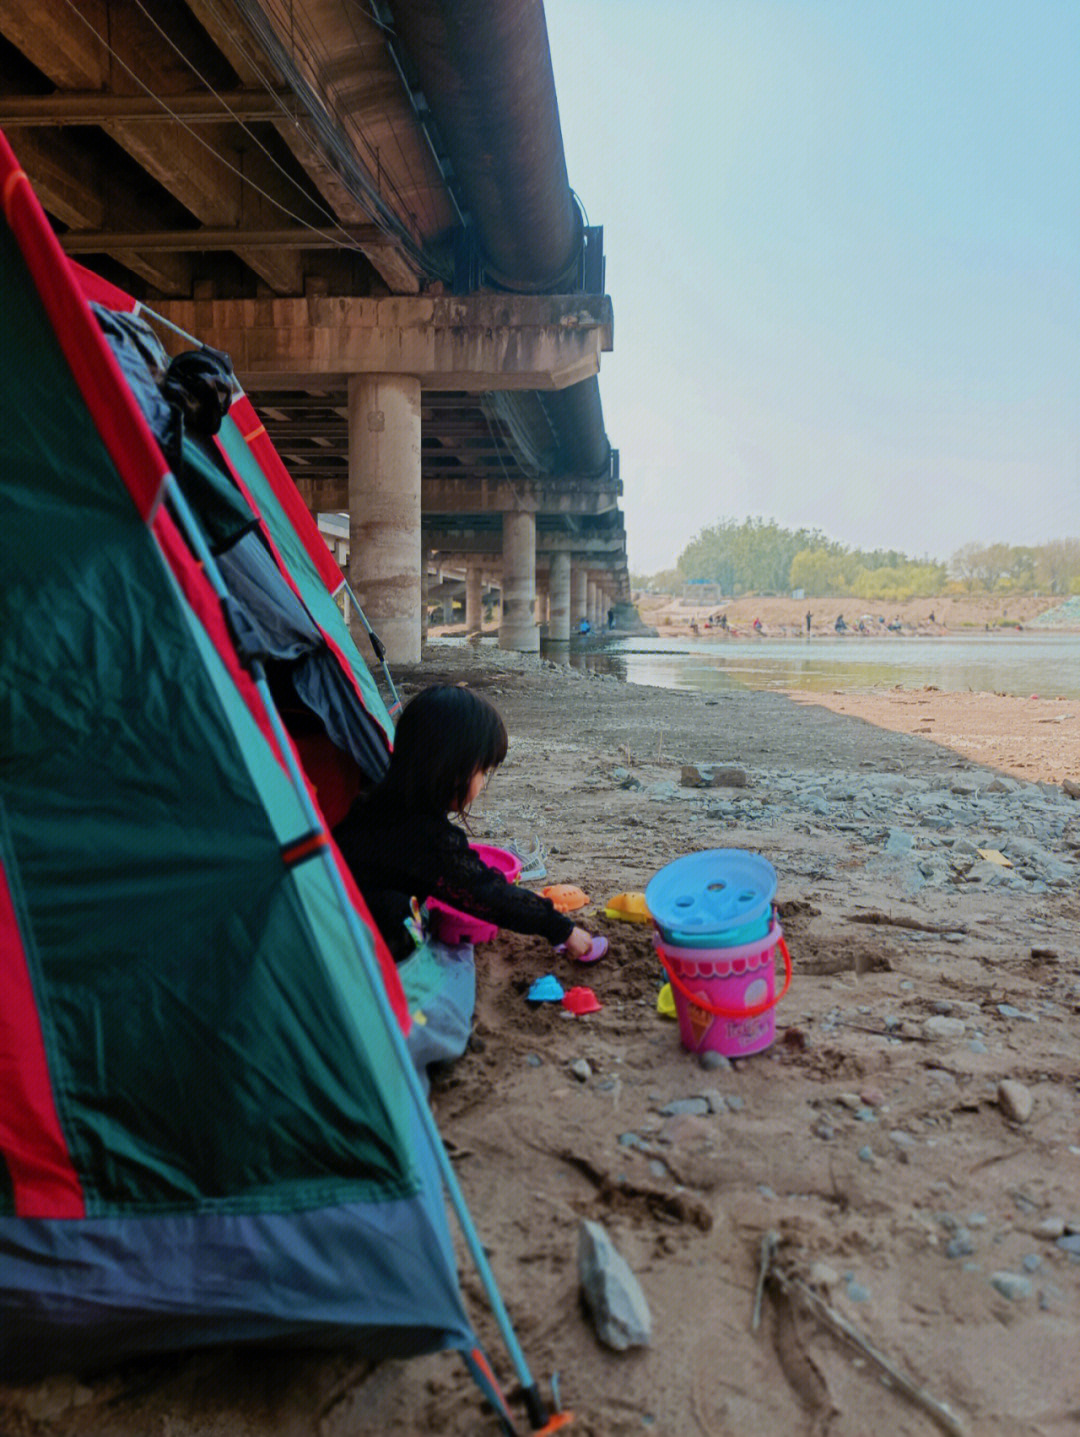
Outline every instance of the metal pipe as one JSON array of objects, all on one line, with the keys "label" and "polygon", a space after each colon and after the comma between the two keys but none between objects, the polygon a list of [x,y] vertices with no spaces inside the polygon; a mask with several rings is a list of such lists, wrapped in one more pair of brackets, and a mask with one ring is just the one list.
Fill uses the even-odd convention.
[{"label": "metal pipe", "polygon": [[[474,223],[479,244],[492,277],[506,290],[564,292],[576,288],[582,233],[581,213],[569,187],[543,0],[393,0],[395,31],[416,70],[423,95],[437,125]],[[611,450],[604,428],[598,383],[595,377],[561,391],[544,394],[542,401],[558,445],[557,466],[590,478],[608,472]],[[522,402],[512,393],[505,400],[511,408]]]}]

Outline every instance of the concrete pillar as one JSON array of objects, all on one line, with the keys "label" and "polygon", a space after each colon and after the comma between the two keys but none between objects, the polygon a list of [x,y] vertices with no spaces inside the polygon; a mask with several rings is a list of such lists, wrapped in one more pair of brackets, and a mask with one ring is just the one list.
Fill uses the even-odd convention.
[{"label": "concrete pillar", "polygon": [[539,652],[539,634],[534,615],[535,589],[535,516],[532,512],[512,511],[503,514],[503,572],[501,618],[499,637],[500,648],[522,652]]},{"label": "concrete pillar", "polygon": [[465,616],[466,633],[481,632],[483,625],[483,573],[479,565],[469,564],[466,571]]},{"label": "concrete pillar", "polygon": [[539,628],[545,626],[548,622],[549,590],[547,580],[538,576],[536,583],[536,620]]},{"label": "concrete pillar", "polygon": [[587,616],[587,570],[581,565],[574,563],[571,569],[571,631],[577,633],[581,619]]},{"label": "concrete pillar", "polygon": [[421,552],[420,579],[420,632],[421,644],[427,643],[429,634],[429,596],[432,586],[432,578],[428,571],[427,559]]},{"label": "concrete pillar", "polygon": [[[420,382],[416,377],[395,375],[349,375],[348,388],[350,553],[349,580],[375,632],[381,637],[390,664],[416,664],[421,658],[421,449]],[[353,626],[358,642],[364,636]]]},{"label": "concrete pillar", "polygon": [[550,619],[548,636],[550,641],[563,642],[569,640],[571,629],[571,566],[569,553],[557,552],[552,555],[550,577]]},{"label": "concrete pillar", "polygon": [[598,590],[595,581],[590,578],[587,581],[587,592],[586,611],[588,619],[594,630],[599,627],[598,612]]}]

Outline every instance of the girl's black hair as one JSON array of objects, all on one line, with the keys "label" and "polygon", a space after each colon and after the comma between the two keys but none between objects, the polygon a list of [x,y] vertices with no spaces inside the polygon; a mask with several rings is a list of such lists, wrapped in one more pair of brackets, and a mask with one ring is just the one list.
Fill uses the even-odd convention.
[{"label": "girl's black hair", "polygon": [[445,814],[462,808],[471,779],[477,770],[489,771],[505,759],[509,739],[501,716],[489,701],[461,686],[437,685],[421,691],[405,707],[397,725],[389,770],[371,797],[380,803],[390,803],[404,811]]}]

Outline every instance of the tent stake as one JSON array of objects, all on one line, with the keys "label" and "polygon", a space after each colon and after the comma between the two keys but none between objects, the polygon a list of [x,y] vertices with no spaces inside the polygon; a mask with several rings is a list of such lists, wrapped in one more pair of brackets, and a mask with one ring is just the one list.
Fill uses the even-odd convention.
[{"label": "tent stake", "polygon": [[547,1412],[518,1341],[459,1184],[402,1033],[388,1001],[385,990],[329,845],[330,835],[319,812],[311,798],[290,739],[272,697],[260,657],[243,651],[230,620],[230,611],[237,607],[174,475],[166,473],[164,485],[166,495],[221,605],[242,662],[248,667],[285,760],[293,787],[311,832],[322,834],[327,840],[317,851],[337,900],[375,1002],[375,1008],[397,1058],[471,1256],[523,1390],[523,1399],[534,1432],[547,1423]]}]

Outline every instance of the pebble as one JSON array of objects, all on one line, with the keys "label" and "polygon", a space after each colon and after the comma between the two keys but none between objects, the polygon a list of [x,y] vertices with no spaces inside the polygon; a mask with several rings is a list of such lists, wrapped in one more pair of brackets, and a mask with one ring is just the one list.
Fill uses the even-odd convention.
[{"label": "pebble", "polygon": [[725,1112],[727,1107],[724,1095],[719,1090],[713,1089],[705,1091],[700,1095],[708,1105],[709,1112],[716,1114]]},{"label": "pebble", "polygon": [[1043,1264],[1043,1260],[1040,1255],[1032,1253],[1024,1256],[1022,1260],[1022,1265],[1026,1273],[1033,1273],[1039,1270]]},{"label": "pebble", "polygon": [[860,1161],[867,1163],[873,1163],[875,1155],[872,1148],[867,1144],[859,1148],[857,1155]]},{"label": "pebble", "polygon": [[835,1286],[839,1280],[839,1275],[834,1268],[823,1262],[817,1261],[812,1265],[809,1275],[809,1281],[812,1286],[828,1290]]},{"label": "pebble", "polygon": [[745,1107],[745,1101],[742,1097],[735,1095],[728,1095],[725,1100],[727,1108],[733,1112],[741,1112]]},{"label": "pebble", "polygon": [[1056,1240],[1065,1234],[1065,1221],[1059,1217],[1048,1217],[1038,1223],[1035,1230],[1035,1234],[1040,1237],[1052,1240]]},{"label": "pebble", "polygon": [[1071,1233],[1057,1239],[1056,1246],[1061,1250],[1070,1254],[1080,1256],[1080,1233]]},{"label": "pebble", "polygon": [[570,1070],[574,1077],[581,1082],[586,1082],[592,1075],[592,1070],[590,1065],[587,1060],[582,1057],[573,1061],[570,1066]]},{"label": "pebble", "polygon": [[946,1247],[946,1257],[950,1259],[971,1255],[976,1251],[974,1240],[970,1232],[965,1228],[960,1228],[950,1240]]},{"label": "pebble", "polygon": [[1006,1271],[996,1271],[991,1276],[991,1284],[1001,1295],[1011,1301],[1022,1300],[1031,1296],[1032,1288],[1030,1280],[1026,1277]]},{"label": "pebble", "polygon": [[706,1050],[699,1054],[698,1061],[700,1066],[707,1071],[731,1071],[731,1062],[726,1056],[713,1050]]},{"label": "pebble", "polygon": [[543,1061],[539,1054],[531,1053],[526,1056],[526,1064],[532,1067],[538,1067],[542,1066]]},{"label": "pebble", "polygon": [[1000,1082],[997,1089],[997,1102],[1007,1119],[1020,1124],[1024,1123],[1030,1118],[1033,1108],[1033,1095],[1026,1085],[1017,1080],[1007,1079]]},{"label": "pebble", "polygon": [[671,1100],[660,1109],[661,1115],[666,1117],[684,1115],[705,1115],[711,1110],[706,1097],[691,1097]]},{"label": "pebble", "polygon": [[825,1120],[821,1118],[814,1126],[813,1131],[816,1136],[826,1141],[832,1140],[835,1136],[835,1130],[833,1126]]},{"label": "pebble", "polygon": [[923,1033],[926,1038],[935,1041],[942,1041],[958,1039],[964,1036],[965,1026],[963,1019],[944,1016],[935,1016],[926,1020],[923,1026]]},{"label": "pebble", "polygon": [[849,1300],[859,1303],[869,1302],[871,1294],[868,1289],[856,1281],[853,1280],[848,1282],[846,1290]]}]

